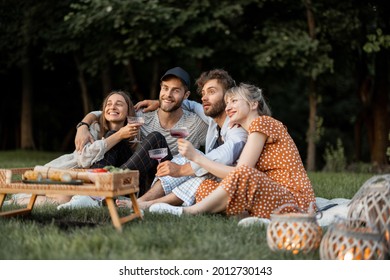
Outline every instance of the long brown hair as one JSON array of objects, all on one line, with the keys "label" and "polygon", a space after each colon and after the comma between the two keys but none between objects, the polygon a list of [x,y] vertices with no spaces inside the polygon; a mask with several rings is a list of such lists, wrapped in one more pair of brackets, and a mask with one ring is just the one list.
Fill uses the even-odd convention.
[{"label": "long brown hair", "polygon": [[[112,92],[108,93],[102,104],[102,113],[99,120],[100,130],[99,137],[100,139],[106,134],[109,129],[108,122],[105,118],[104,115],[104,111],[108,101],[109,97],[115,94],[121,95],[125,100],[125,101],[128,106],[128,116],[135,116],[135,111],[134,106],[132,102],[128,93],[123,91],[110,91]],[[125,126],[127,123],[127,118],[125,121]]]}]

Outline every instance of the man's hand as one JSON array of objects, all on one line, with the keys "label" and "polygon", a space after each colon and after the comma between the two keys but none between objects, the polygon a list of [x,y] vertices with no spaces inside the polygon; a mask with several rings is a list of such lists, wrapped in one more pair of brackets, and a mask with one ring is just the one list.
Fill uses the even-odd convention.
[{"label": "man's hand", "polygon": [[76,133],[75,140],[76,151],[81,151],[86,144],[89,143],[93,143],[94,141],[93,137],[91,135],[87,126],[83,125],[78,128]]},{"label": "man's hand", "polygon": [[139,110],[143,107],[142,112],[149,112],[157,110],[159,107],[159,101],[157,100],[145,100],[138,102],[134,107],[137,112]]},{"label": "man's hand", "polygon": [[160,163],[157,167],[157,171],[156,176],[161,176],[159,177],[166,176],[178,177],[187,176],[193,176],[195,175],[194,171],[193,171],[190,163],[187,163],[183,165],[179,165],[170,161],[165,161]]},{"label": "man's hand", "polygon": [[179,177],[183,176],[181,173],[181,171],[182,165],[179,165],[170,161],[165,161],[163,162],[162,162],[158,165],[157,170],[156,176],[166,176]]},{"label": "man's hand", "polygon": [[91,113],[89,113],[83,118],[82,122],[88,124],[88,126],[86,125],[82,125],[77,127],[77,129],[75,139],[75,143],[76,151],[81,151],[87,143],[91,143],[95,142],[89,130],[89,125],[98,120],[98,118],[95,114]]}]

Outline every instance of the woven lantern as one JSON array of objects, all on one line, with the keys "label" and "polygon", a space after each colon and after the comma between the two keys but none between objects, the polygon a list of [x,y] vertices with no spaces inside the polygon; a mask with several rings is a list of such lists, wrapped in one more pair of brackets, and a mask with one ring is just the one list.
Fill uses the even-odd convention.
[{"label": "woven lantern", "polygon": [[323,260],[382,260],[386,258],[387,250],[383,237],[379,232],[375,231],[372,227],[368,226],[366,222],[361,220],[340,219],[340,218],[331,225],[329,227],[322,239],[320,246],[320,258]]},{"label": "woven lantern", "polygon": [[296,213],[290,213],[280,214],[281,210],[290,205],[286,204],[276,210],[271,216],[271,221],[267,228],[267,241],[268,245],[272,251],[291,252],[296,255],[301,252],[306,253],[310,252],[318,248],[321,240],[322,232],[322,228],[317,224],[316,216],[314,211],[309,211],[309,213],[305,213],[301,210],[297,208],[300,212]]},{"label": "woven lantern", "polygon": [[381,234],[382,234],[385,240],[387,248],[390,252],[390,174],[375,176],[366,181],[360,189],[351,200],[348,216],[349,219],[359,219],[367,221],[370,224]]}]

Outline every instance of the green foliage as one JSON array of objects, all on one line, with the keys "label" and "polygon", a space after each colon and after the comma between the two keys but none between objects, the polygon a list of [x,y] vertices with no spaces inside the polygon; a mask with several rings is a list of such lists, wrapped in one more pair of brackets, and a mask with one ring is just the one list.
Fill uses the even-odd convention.
[{"label": "green foliage", "polygon": [[242,6],[238,4],[232,4],[228,1],[216,3],[212,1],[196,1],[190,2],[166,1],[162,2],[157,0],[145,1],[141,0],[131,1],[114,1],[104,0],[96,1],[84,0],[71,4],[71,12],[64,16],[65,23],[71,35],[79,40],[83,38],[89,38],[79,47],[88,63],[84,66],[86,70],[94,74],[106,63],[111,60],[116,64],[127,64],[130,59],[143,61],[148,58],[155,57],[180,50],[180,55],[184,57],[192,57],[198,59],[211,56],[214,51],[212,46],[205,44],[197,39],[198,35],[202,37],[209,33],[229,34],[230,30],[224,22],[242,13]]},{"label": "green foliage", "polygon": [[274,24],[271,26],[267,26],[258,33],[255,34],[263,43],[259,46],[257,55],[255,55],[255,60],[259,67],[283,68],[288,65],[298,70],[307,77],[312,77],[315,79],[321,74],[328,71],[332,71],[333,67],[333,61],[328,54],[331,50],[331,48],[329,44],[320,43],[320,41],[315,39],[311,39],[305,29],[295,28],[290,25],[281,24],[279,25]]},{"label": "green foliage", "polygon": [[342,142],[340,138],[337,139],[336,147],[334,147],[328,144],[325,150],[324,156],[325,164],[324,171],[337,172],[342,172],[346,170],[347,161],[346,160],[344,149]]},{"label": "green foliage", "polygon": [[363,48],[365,52],[370,53],[374,52],[378,52],[382,49],[386,49],[390,47],[390,35],[383,34],[382,28],[381,30],[379,27],[376,31],[376,33],[370,34],[367,35],[367,39],[368,41],[364,44]]},{"label": "green foliage", "polygon": [[[311,38],[309,34],[304,3],[297,5],[289,5],[281,1],[268,1],[266,7],[275,11],[280,11],[277,13],[264,15],[263,22],[253,32],[253,39],[247,46],[246,52],[253,52],[254,58],[257,65],[262,68],[282,69],[288,67],[298,72],[305,77],[311,77],[315,79],[320,75],[324,73],[333,71],[333,58],[331,57],[332,47],[329,43],[321,28],[322,26],[318,20],[316,31],[315,38]],[[320,16],[320,12],[315,10],[314,15],[315,19]],[[285,19],[282,23],[280,20],[281,16]],[[292,14],[300,15],[293,18]]]},{"label": "green foliage", "polygon": [[348,165],[347,170],[348,172],[357,173],[372,173],[373,171],[373,166],[371,163],[367,163],[359,161],[360,162],[354,162]]}]

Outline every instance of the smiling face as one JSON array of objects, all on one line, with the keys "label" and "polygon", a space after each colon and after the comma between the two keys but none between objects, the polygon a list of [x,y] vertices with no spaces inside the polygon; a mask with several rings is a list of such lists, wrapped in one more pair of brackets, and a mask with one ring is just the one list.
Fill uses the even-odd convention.
[{"label": "smiling face", "polygon": [[124,98],[124,97],[119,94],[112,94],[112,95],[108,97],[107,101],[104,108],[104,116],[107,121],[110,122],[118,123],[123,122],[126,120],[128,113],[128,106]]},{"label": "smiling face", "polygon": [[225,110],[227,115],[232,123],[238,124],[242,125],[251,112],[251,108],[247,100],[246,100],[238,95],[233,95],[227,98],[226,99],[226,108]]},{"label": "smiling face", "polygon": [[166,112],[171,112],[175,111],[181,107],[183,100],[188,97],[189,93],[183,85],[182,81],[178,78],[174,77],[170,77],[170,78],[161,82],[160,97],[159,102],[160,100],[160,109]]},{"label": "smiling face", "polygon": [[203,87],[201,92],[202,96],[202,103],[205,115],[215,118],[223,114],[225,109],[224,94],[224,90],[222,86],[217,79],[213,79],[206,82]]}]

